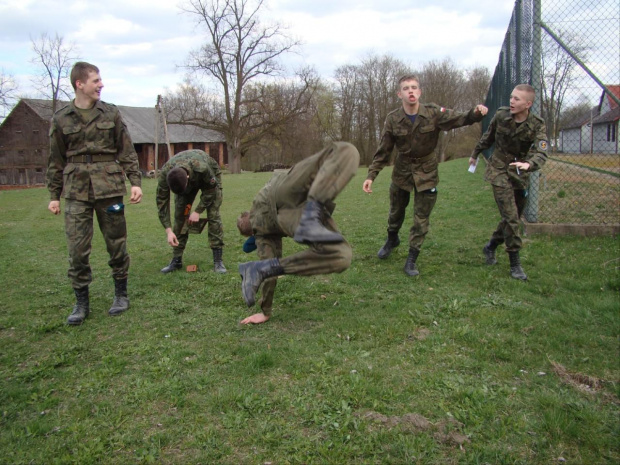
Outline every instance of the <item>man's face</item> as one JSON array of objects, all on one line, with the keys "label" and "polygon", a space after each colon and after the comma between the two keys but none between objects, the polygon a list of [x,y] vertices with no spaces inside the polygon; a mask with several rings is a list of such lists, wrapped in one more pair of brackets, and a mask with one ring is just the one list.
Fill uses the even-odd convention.
[{"label": "man's face", "polygon": [[84,82],[80,80],[76,80],[76,86],[85,96],[94,101],[100,100],[101,91],[104,86],[101,79],[100,74],[90,70],[87,80]]},{"label": "man's face", "polygon": [[419,84],[416,80],[407,80],[400,83],[400,88],[397,94],[398,96],[404,104],[414,105],[418,102],[421,95],[421,90]]},{"label": "man's face", "polygon": [[514,89],[511,95],[510,100],[510,111],[512,115],[523,114],[527,112],[532,105],[532,98],[530,92]]}]

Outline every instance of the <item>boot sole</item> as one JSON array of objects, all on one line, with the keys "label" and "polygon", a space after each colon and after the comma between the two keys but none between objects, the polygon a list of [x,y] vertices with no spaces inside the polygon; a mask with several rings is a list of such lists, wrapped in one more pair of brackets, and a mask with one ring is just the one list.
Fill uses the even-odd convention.
[{"label": "boot sole", "polygon": [[318,239],[303,235],[299,234],[295,234],[293,238],[294,241],[302,244],[321,243],[337,243],[344,242],[344,237],[342,236],[336,237],[329,239],[322,238]]},{"label": "boot sole", "polygon": [[390,251],[384,251],[385,246],[381,248],[377,254],[377,256],[378,258],[383,260],[388,258],[391,254],[393,252],[394,248],[399,247],[397,246],[401,243],[394,245],[393,247],[388,250]]},{"label": "boot sole", "polygon": [[125,309],[127,310],[123,310],[114,312],[109,311],[108,314],[110,316],[118,316],[126,312],[129,309]]},{"label": "boot sole", "polygon": [[486,246],[484,246],[482,250],[485,257],[486,264],[490,266],[493,265],[497,264],[497,262],[496,258],[492,258],[488,255]]},{"label": "boot sole", "polygon": [[181,267],[177,268],[176,268],[169,270],[163,270],[165,269],[159,270],[162,272],[160,273],[166,274],[177,271],[183,268]]},{"label": "boot sole", "polygon": [[245,302],[248,308],[254,307],[255,301],[255,293],[253,293],[251,288],[247,291],[245,284],[246,280],[245,277],[246,269],[248,268],[247,264],[240,264],[238,270],[239,268],[239,273],[242,280],[242,294]]}]

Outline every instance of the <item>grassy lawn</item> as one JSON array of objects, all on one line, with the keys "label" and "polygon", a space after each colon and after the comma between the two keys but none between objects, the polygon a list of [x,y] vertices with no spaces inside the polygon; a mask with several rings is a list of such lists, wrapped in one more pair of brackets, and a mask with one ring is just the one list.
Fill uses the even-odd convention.
[{"label": "grassy lawn", "polygon": [[[0,463],[13,464],[412,464],[615,464],[620,462],[618,364],[620,256],[618,238],[527,237],[521,260],[530,280],[525,283],[510,279],[507,254],[498,253],[499,265],[487,267],[480,251],[499,219],[489,185],[482,180],[482,170],[473,175],[466,172],[467,158],[441,165],[441,183],[429,235],[418,260],[421,276],[411,279],[401,271],[407,254],[406,231],[401,231],[402,244],[387,261],[377,260],[376,253],[385,239],[390,171],[381,172],[369,196],[360,189],[366,172],[363,168],[337,200],[335,219],[354,250],[353,266],[343,274],[308,278],[287,276],[280,279],[274,302],[274,317],[264,325],[240,328],[238,321],[248,314],[241,295],[237,264],[257,257],[243,253],[234,220],[271,175],[264,173],[224,176],[225,275],[214,274],[206,234],[190,238],[183,265],[198,264],[198,273],[177,272],[164,277],[159,271],[172,258],[154,203],[155,180],[144,180],[144,203],[126,208],[132,264],[129,286],[131,311],[114,319],[107,315],[113,290],[104,244],[97,231],[91,258],[95,280],[91,287],[91,317],[79,328],[64,325],[74,300],[66,274],[67,264],[63,220],[48,213],[46,189],[0,192],[1,289],[0,336]],[[285,255],[302,247],[286,239]],[[409,211],[405,230],[413,222]]]}]

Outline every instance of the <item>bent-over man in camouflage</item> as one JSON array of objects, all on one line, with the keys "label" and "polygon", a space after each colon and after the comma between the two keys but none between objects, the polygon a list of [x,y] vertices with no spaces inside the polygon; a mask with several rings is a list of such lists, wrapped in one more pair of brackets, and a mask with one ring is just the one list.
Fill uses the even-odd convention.
[{"label": "bent-over man in camouflage", "polygon": [[[355,175],[359,165],[359,153],[353,145],[345,142],[335,142],[321,151],[296,164],[290,171],[275,173],[270,180],[256,195],[250,212],[243,212],[236,225],[243,236],[254,237],[260,260],[239,265],[239,269],[242,279],[242,293],[248,307],[253,307],[260,284],[264,281],[262,296],[259,303],[262,312],[254,314],[242,320],[242,324],[256,324],[266,322],[271,316],[273,298],[278,276],[288,274],[305,276],[343,272],[350,266],[352,255],[351,247],[339,232],[331,216],[335,207],[333,201]],[[282,259],[282,237],[292,237],[296,242],[308,244],[308,249]],[[251,251],[255,247],[247,242],[243,251]]]},{"label": "bent-over man in camouflage", "polygon": [[470,159],[470,165],[476,164],[480,153],[495,144],[495,148],[487,165],[485,173],[485,180],[491,183],[495,199],[502,217],[489,242],[482,248],[488,265],[497,264],[495,253],[497,247],[505,242],[510,262],[510,271],[513,278],[523,280],[528,279],[520,264],[519,252],[522,246],[522,241],[519,230],[519,221],[527,201],[527,190],[529,183],[529,173],[538,170],[545,164],[547,157],[547,137],[545,124],[543,119],[530,112],[535,96],[535,88],[525,83],[516,86],[511,94],[509,107],[499,107],[487,130],[476,146]]},{"label": "bent-over man in camouflage", "polygon": [[[226,269],[223,263],[223,227],[220,214],[220,207],[222,203],[222,194],[221,171],[217,161],[201,150],[188,150],[179,153],[166,162],[159,173],[156,200],[160,221],[166,231],[168,244],[173,247],[173,257],[170,263],[160,271],[164,273],[169,273],[182,268],[182,258],[189,236],[188,226],[200,222],[200,213],[207,212],[208,232],[208,238],[213,255],[214,271],[218,273],[226,273]],[[170,190],[175,194],[175,201],[174,228],[172,228],[170,216]],[[192,205],[199,191],[201,192],[199,203],[191,213]]]},{"label": "bent-over man in camouflage", "polygon": [[418,77],[414,75],[405,75],[399,79],[397,94],[402,103],[401,107],[388,114],[384,126],[380,144],[369,167],[367,178],[363,184],[363,190],[368,193],[372,193],[372,184],[380,172],[389,162],[392,151],[396,148],[396,155],[390,188],[390,207],[387,232],[389,236],[377,255],[381,259],[387,259],[394,248],[401,243],[398,234],[404,220],[406,209],[410,201],[411,193],[414,190],[414,217],[409,236],[409,252],[404,268],[405,273],[411,277],[419,274],[416,263],[421,247],[429,228],[429,218],[437,199],[438,171],[438,160],[434,151],[441,132],[475,123],[481,120],[488,110],[484,105],[478,105],[467,113],[463,113],[441,107],[433,103],[421,103],[419,99],[422,93]]},{"label": "bent-over man in camouflage", "polygon": [[48,209],[57,216],[61,213],[60,198],[65,198],[65,227],[69,253],[69,275],[77,301],[67,321],[71,325],[81,324],[89,314],[89,286],[92,276],[89,259],[93,234],[93,212],[96,216],[110,257],[108,264],[112,269],[115,286],[115,298],[108,313],[113,316],[128,310],[127,281],[130,258],[126,248],[127,231],[124,213],[123,197],[126,193],[125,175],[131,184],[130,203],[138,203],[142,200],[141,179],[137,156],[127,129],[117,108],[113,105],[99,101],[103,84],[97,66],[83,62],[76,62],[69,76],[75,92],[75,100],[55,113],[51,121],[50,134],[50,150],[46,180],[51,199]]}]

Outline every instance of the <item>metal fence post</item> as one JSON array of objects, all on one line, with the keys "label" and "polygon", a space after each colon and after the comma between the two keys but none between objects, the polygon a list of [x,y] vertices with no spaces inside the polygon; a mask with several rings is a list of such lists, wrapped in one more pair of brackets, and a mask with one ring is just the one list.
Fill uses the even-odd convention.
[{"label": "metal fence post", "polygon": [[[532,113],[540,115],[541,106],[541,102],[543,98],[542,92],[541,73],[541,57],[542,53],[541,34],[541,0],[533,0],[533,25],[532,64],[532,80],[531,85],[538,89],[538,94],[531,108]],[[530,174],[530,180],[528,192],[528,201],[524,212],[524,216],[527,221],[531,223],[538,222],[539,200],[540,174],[539,170]]]}]

